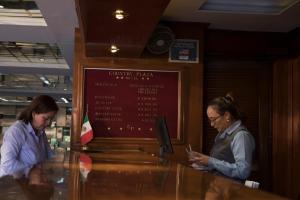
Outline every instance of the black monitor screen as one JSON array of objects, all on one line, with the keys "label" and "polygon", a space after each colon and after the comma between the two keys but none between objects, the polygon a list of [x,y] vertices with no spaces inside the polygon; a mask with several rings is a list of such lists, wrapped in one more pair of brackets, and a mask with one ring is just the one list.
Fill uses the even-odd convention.
[{"label": "black monitor screen", "polygon": [[155,123],[157,139],[158,139],[160,147],[160,156],[163,156],[163,154],[168,153],[173,153],[173,149],[170,138],[167,126],[166,121],[164,117],[159,117],[155,118]]}]

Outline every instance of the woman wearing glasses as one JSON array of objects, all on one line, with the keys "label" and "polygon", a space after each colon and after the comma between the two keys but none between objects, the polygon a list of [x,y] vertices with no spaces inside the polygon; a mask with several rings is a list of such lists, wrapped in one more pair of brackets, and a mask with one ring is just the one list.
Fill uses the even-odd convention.
[{"label": "woman wearing glasses", "polygon": [[251,169],[252,156],[255,146],[254,138],[242,123],[241,118],[241,114],[232,96],[228,94],[224,97],[218,97],[209,102],[207,109],[207,115],[212,127],[218,130],[218,134],[217,135],[209,156],[196,152],[189,153],[189,160],[193,162],[195,167],[203,166],[207,170],[212,171],[216,174],[222,175],[243,182],[249,177]]},{"label": "woman wearing glasses", "polygon": [[51,121],[55,116],[59,108],[58,107],[55,101],[52,97],[45,95],[37,96],[26,109],[20,113],[17,121],[8,128],[3,138],[3,143],[1,147],[1,153],[0,176],[11,175],[15,178],[27,177],[31,183],[36,184],[42,183],[41,177],[41,163],[53,155],[47,140],[45,132],[45,128],[51,124]]}]

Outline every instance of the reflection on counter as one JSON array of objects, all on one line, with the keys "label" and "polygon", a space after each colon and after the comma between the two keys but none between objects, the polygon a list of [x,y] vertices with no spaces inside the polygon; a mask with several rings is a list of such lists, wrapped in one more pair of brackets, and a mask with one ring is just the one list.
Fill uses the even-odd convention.
[{"label": "reflection on counter", "polygon": [[0,199],[3,200],[49,200],[47,199],[59,200],[68,199],[69,162],[68,152],[65,152],[64,149],[56,149],[56,155],[52,158],[48,162],[43,164],[43,178],[44,184],[35,184],[24,178],[20,179],[14,179],[10,176],[7,176],[0,178]]},{"label": "reflection on counter", "polygon": [[15,199],[17,200],[21,199],[28,200],[42,200],[40,199],[46,200],[50,199],[54,197],[54,192],[55,190],[52,184],[50,184],[46,186],[42,186],[30,185],[25,179],[19,180],[15,180],[11,177],[7,176],[6,177],[2,177],[0,180],[0,199],[3,200]]},{"label": "reflection on counter", "polygon": [[[104,152],[102,153],[86,154],[89,158],[88,164],[89,168],[85,175],[80,175],[80,170],[74,166],[72,171],[72,175],[69,182],[77,183],[70,194],[71,199],[76,199],[85,200],[83,199],[95,200],[100,198],[105,199],[120,199],[124,200],[129,199],[155,199],[157,200],[162,199],[166,200],[171,199],[181,200],[186,199],[275,199],[283,199],[283,198],[258,190],[250,189],[239,183],[222,177],[216,176],[207,172],[198,171],[183,165],[169,161],[157,158],[143,152],[133,152],[129,153],[123,152]],[[72,153],[73,160],[82,166],[82,159],[83,153]]]},{"label": "reflection on counter", "polygon": [[43,165],[44,174],[47,178],[49,184],[43,185],[30,185],[28,181],[24,180],[16,180],[8,176],[0,178],[0,200],[46,199],[95,200],[101,199],[120,200],[150,200],[154,199],[159,200],[171,200],[216,199],[285,199],[278,196],[264,192],[258,189],[250,189],[241,184],[225,178],[214,175],[208,172],[204,172],[195,170],[190,167],[170,161],[164,160],[143,152],[105,151],[100,153],[68,152],[61,148],[56,150],[56,156]]}]

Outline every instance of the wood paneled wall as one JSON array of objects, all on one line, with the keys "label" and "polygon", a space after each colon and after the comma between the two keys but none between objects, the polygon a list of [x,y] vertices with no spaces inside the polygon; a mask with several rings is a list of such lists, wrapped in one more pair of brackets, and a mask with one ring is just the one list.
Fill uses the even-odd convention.
[{"label": "wood paneled wall", "polygon": [[[83,116],[83,97],[84,93],[83,88],[83,68],[88,67],[117,68],[120,69],[124,68],[129,69],[159,69],[174,70],[174,69],[183,71],[183,92],[183,108],[182,120],[183,126],[182,133],[184,141],[174,145],[175,153],[174,159],[185,160],[186,156],[185,150],[186,144],[191,144],[195,150],[201,151],[202,147],[202,122],[203,104],[202,100],[203,80],[203,36],[204,30],[202,25],[198,25],[196,29],[190,33],[187,31],[185,35],[183,30],[192,30],[191,26],[196,26],[197,24],[193,23],[179,23],[174,29],[175,35],[182,39],[197,39],[200,41],[199,60],[200,60],[198,64],[183,63],[168,63],[168,55],[157,56],[153,56],[146,52],[145,51],[141,59],[119,58],[115,57],[97,58],[89,58],[85,57],[82,41],[79,30],[76,31],[75,56],[75,64],[73,74],[73,92],[72,135],[71,142],[72,148],[76,148],[80,147],[80,133]],[[88,146],[92,148],[105,148],[144,149],[145,151],[157,153],[158,149],[158,146],[156,142],[145,140],[119,140],[95,138]]]},{"label": "wood paneled wall", "polygon": [[[76,35],[73,100],[72,147],[78,146],[83,113],[82,114],[82,70],[84,66],[96,65],[115,68],[126,67],[152,67],[179,68],[185,70],[186,88],[184,123],[185,142],[174,147],[179,159],[184,157],[184,145],[190,142],[195,150],[202,151],[202,143],[206,152],[210,148],[211,139],[215,135],[211,133],[205,120],[206,113],[202,103],[216,96],[223,95],[232,89],[249,117],[248,126],[254,135],[257,143],[256,156],[259,168],[259,178],[264,188],[271,190],[272,179],[275,193],[297,198],[300,185],[295,177],[299,177],[299,148],[295,148],[299,143],[300,122],[299,105],[300,100],[299,89],[300,70],[299,59],[292,63],[298,63],[291,67],[284,67],[289,61],[278,61],[274,68],[274,74],[270,68],[271,63],[284,57],[297,54],[299,50],[299,35],[297,31],[290,33],[263,33],[214,30],[205,31],[206,25],[195,23],[185,23],[163,22],[173,30],[177,39],[199,39],[200,45],[199,64],[176,64],[167,62],[167,55],[152,55],[144,51],[140,59],[114,58],[85,58],[83,51],[82,42],[78,30]],[[110,141],[104,141],[97,144],[92,142],[91,145],[115,145]],[[203,75],[203,60],[205,64],[205,75]],[[203,96],[203,86],[206,90]],[[154,152],[154,147],[149,149]],[[274,113],[272,119],[272,108]],[[269,174],[273,172],[273,177]],[[202,85],[205,80],[205,86]]]},{"label": "wood paneled wall", "polygon": [[284,56],[288,55],[290,51],[289,40],[290,35],[286,33],[278,33],[256,32],[230,31],[220,30],[208,30],[205,35],[205,55],[217,57],[225,59],[232,58],[237,60],[244,59],[256,60],[260,59],[264,60],[267,58],[271,58],[278,59],[278,57]]},{"label": "wood paneled wall", "polygon": [[[95,0],[75,0],[75,2],[81,34],[84,41],[85,55],[89,57],[108,57],[112,55],[107,49],[111,48],[112,43],[122,50],[117,53],[123,57],[139,58],[142,53],[147,41],[163,12],[167,6],[170,0],[154,0],[148,1],[132,0],[128,1],[116,0],[103,1]],[[124,20],[116,20],[113,16],[117,8],[124,11]],[[145,14],[145,10],[147,10],[147,14]]]},{"label": "wood paneled wall", "polygon": [[300,54],[300,27],[296,29],[290,32],[289,32],[288,36],[289,34],[289,40],[290,54],[294,56],[299,56]]},{"label": "wood paneled wall", "polygon": [[[299,55],[299,46],[300,37],[298,29],[288,33],[268,33],[229,31],[217,30],[208,30],[205,35],[205,69],[204,78],[205,82],[204,89],[204,102],[217,95],[222,95],[233,88],[235,94],[239,97],[245,98],[241,103],[245,110],[246,114],[250,114],[250,122],[249,127],[255,137],[257,144],[255,157],[258,162],[258,171],[253,178],[261,183],[262,188],[283,195],[295,198],[299,198],[299,186],[294,177],[299,177],[299,173],[294,166],[299,167],[299,161],[296,156],[299,151],[294,145],[299,143],[298,139],[300,134],[294,135],[296,129],[299,133],[299,111],[297,111],[295,102],[299,101],[299,75],[297,75],[299,67],[290,67],[282,68],[274,67],[274,73],[272,73],[272,63],[285,57]],[[204,122],[204,142],[208,143],[204,146],[206,151],[210,150],[211,141],[214,135]],[[234,76],[237,74],[244,75],[248,73],[244,80],[253,79],[245,82],[240,78]],[[296,61],[281,60],[276,65],[282,66],[287,63]],[[247,93],[250,86],[252,92]],[[252,99],[252,102],[247,102],[247,99]],[[252,62],[251,68],[248,61]],[[275,93],[271,99],[273,91]]]},{"label": "wood paneled wall", "polygon": [[278,60],[274,65],[273,82],[274,86],[273,99],[273,178],[274,192],[291,198],[298,199],[300,198],[300,186],[299,182],[300,172],[299,173],[300,165],[300,147],[299,149],[300,141],[300,108],[299,104],[300,100],[300,57],[296,58]]},{"label": "wood paneled wall", "polygon": [[[239,61],[237,60],[223,60],[213,61],[211,60],[205,64],[204,77],[204,109],[208,102],[214,98],[220,96],[224,96],[228,92],[232,92],[242,111],[246,116],[245,124],[255,138],[256,146],[253,161],[253,168],[250,179],[260,182],[261,188],[271,190],[271,180],[272,156],[271,145],[272,141],[271,124],[271,105],[272,79],[271,75],[272,71],[272,63],[268,62],[248,60]],[[206,116],[204,119],[204,137],[203,142],[204,152],[208,153],[212,147],[217,131],[211,127]]]}]

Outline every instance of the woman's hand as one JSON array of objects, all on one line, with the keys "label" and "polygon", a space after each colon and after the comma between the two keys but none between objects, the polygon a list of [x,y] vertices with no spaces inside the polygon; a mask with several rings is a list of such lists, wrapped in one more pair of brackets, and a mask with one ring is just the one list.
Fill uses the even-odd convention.
[{"label": "woman's hand", "polygon": [[47,185],[48,183],[47,179],[46,178],[43,173],[43,169],[42,169],[41,165],[35,165],[30,171],[28,176],[29,180],[29,184],[32,185]]},{"label": "woman's hand", "polygon": [[196,163],[200,165],[204,165],[206,166],[208,165],[208,161],[210,157],[204,154],[198,152],[192,151],[194,152],[190,152],[189,155],[189,161],[195,162]]}]

